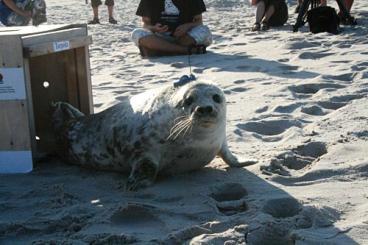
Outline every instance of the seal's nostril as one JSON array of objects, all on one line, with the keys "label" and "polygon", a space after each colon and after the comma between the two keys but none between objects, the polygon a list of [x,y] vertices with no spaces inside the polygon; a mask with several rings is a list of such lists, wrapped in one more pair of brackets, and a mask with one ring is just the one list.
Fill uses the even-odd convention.
[{"label": "seal's nostril", "polygon": [[205,109],[206,113],[211,113],[213,110],[212,106],[207,106]]},{"label": "seal's nostril", "polygon": [[208,114],[213,112],[213,110],[212,106],[207,106],[205,107],[198,107],[196,108],[196,112],[200,114]]}]

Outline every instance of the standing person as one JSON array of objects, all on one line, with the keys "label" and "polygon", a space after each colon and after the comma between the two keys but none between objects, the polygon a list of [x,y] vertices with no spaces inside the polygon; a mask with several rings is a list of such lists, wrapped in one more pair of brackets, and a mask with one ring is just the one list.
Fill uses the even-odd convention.
[{"label": "standing person", "polygon": [[288,11],[287,6],[284,0],[251,0],[251,4],[257,6],[256,15],[256,21],[251,30],[254,31],[264,30],[268,30],[272,26],[281,26],[285,24],[288,18]]},{"label": "standing person", "polygon": [[132,33],[132,39],[141,52],[141,56],[176,55],[192,53],[200,54],[206,52],[206,47],[210,45],[212,41],[212,35],[208,27],[202,24],[202,13],[207,11],[203,0],[141,0],[137,10],[136,14],[142,18],[143,28],[137,28]]},{"label": "standing person", "polygon": [[[101,0],[91,0],[91,4],[93,12],[93,20],[89,21],[88,25],[89,24],[100,24],[99,18],[99,14],[98,7],[102,4]],[[105,0],[105,5],[107,6],[109,19],[109,23],[113,24],[117,24],[117,22],[114,18],[113,16],[114,0]]]}]

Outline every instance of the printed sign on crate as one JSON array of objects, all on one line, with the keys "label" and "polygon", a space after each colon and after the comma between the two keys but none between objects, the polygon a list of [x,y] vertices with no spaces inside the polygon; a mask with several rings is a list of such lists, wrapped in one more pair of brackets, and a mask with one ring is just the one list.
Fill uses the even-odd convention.
[{"label": "printed sign on crate", "polygon": [[22,68],[0,68],[0,101],[3,100],[22,100],[26,98],[24,73]]}]

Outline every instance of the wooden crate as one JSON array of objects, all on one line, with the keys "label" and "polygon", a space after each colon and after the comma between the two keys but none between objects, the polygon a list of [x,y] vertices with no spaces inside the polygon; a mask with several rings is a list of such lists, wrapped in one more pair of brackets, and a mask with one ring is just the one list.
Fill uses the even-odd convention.
[{"label": "wooden crate", "polygon": [[19,173],[32,171],[33,159],[42,154],[53,153],[56,147],[51,124],[50,104],[54,101],[66,101],[78,108],[85,114],[93,114],[93,107],[88,46],[91,42],[91,38],[88,34],[86,25],[42,25],[38,27],[29,26],[25,27],[6,27],[0,28],[0,82],[0,173]]}]

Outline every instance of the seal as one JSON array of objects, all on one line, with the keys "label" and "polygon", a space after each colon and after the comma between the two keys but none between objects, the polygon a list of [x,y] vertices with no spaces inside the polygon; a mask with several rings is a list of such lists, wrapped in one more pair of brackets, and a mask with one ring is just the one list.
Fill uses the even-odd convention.
[{"label": "seal", "polygon": [[126,186],[126,190],[133,190],[153,184],[158,174],[169,175],[183,173],[202,168],[209,163],[218,155],[231,167],[241,167],[254,164],[255,161],[241,161],[229,151],[226,138],[226,102],[224,94],[220,88],[211,82],[200,82],[196,81],[178,87],[168,86],[147,91],[127,99],[99,113],[86,116],[66,102],[58,102],[53,104],[53,125],[63,153],[73,163],[97,168],[117,171],[130,172]]}]

